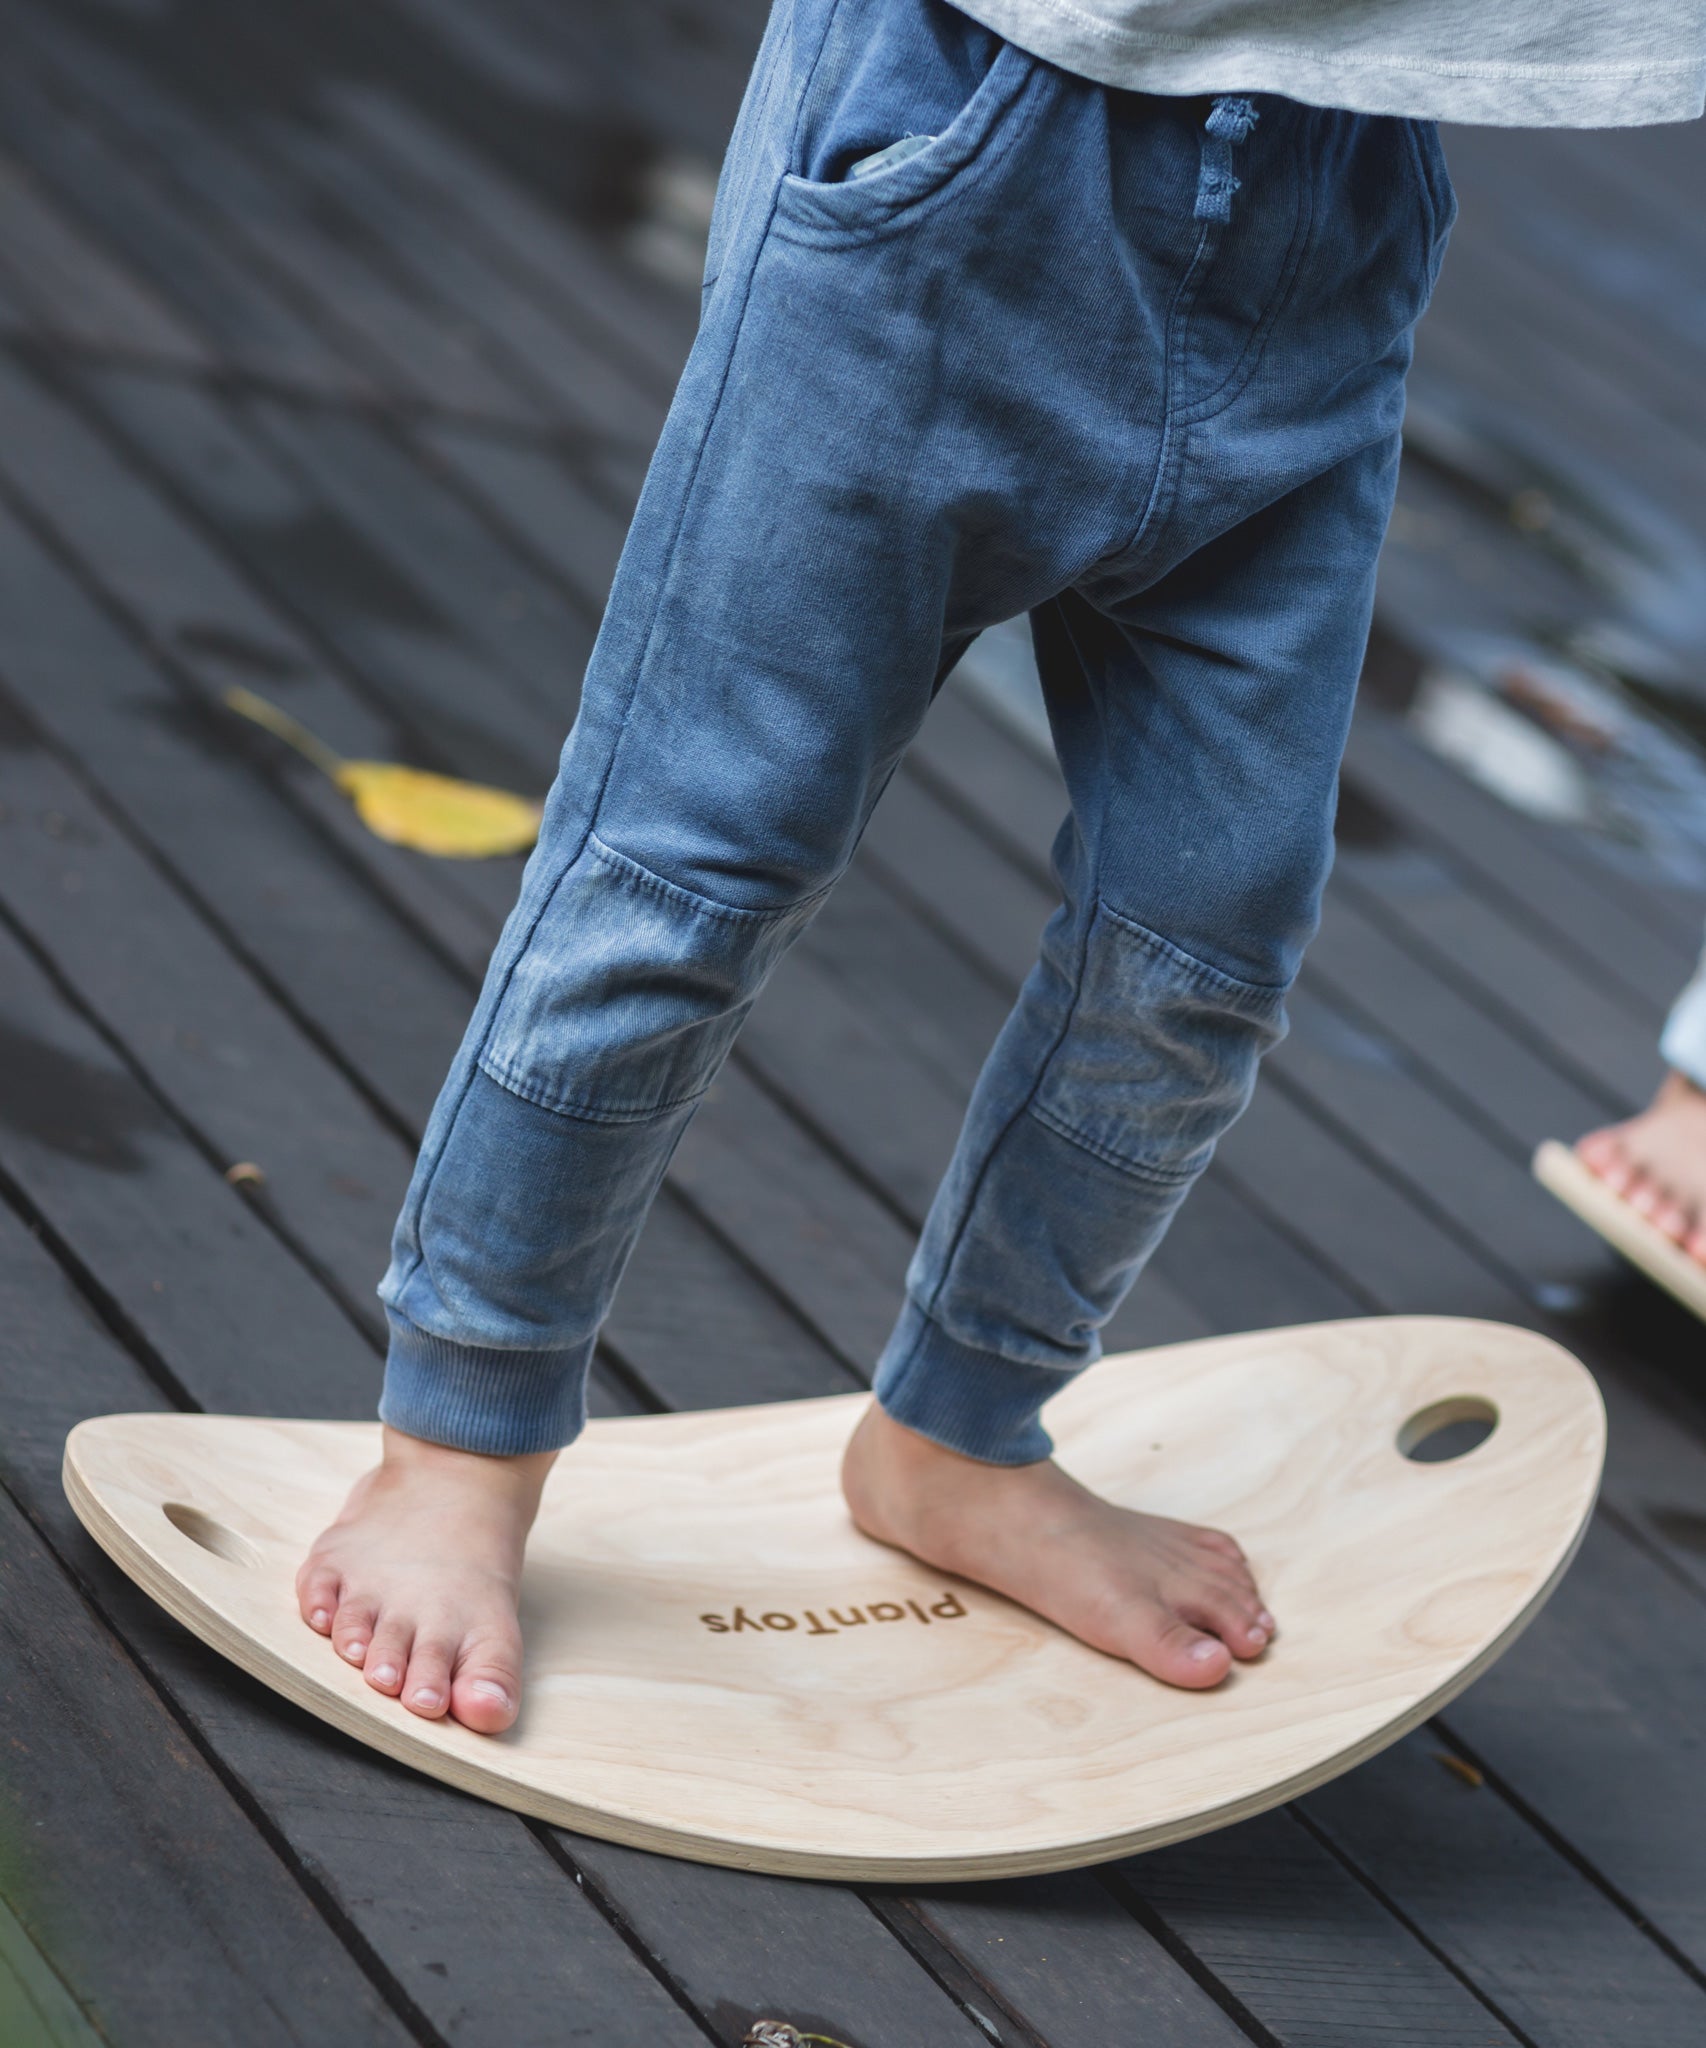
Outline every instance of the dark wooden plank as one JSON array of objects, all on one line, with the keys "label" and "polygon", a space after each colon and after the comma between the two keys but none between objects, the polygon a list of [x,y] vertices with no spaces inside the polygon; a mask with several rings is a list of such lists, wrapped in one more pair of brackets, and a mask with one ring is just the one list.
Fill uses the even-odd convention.
[{"label": "dark wooden plank", "polygon": [[541,408],[508,375],[448,324],[394,267],[333,193],[301,190],[244,136],[222,134],[238,111],[227,91],[214,116],[193,102],[186,79],[170,84],[75,28],[62,11],[40,12],[20,0],[13,13],[11,55],[68,101],[97,106],[101,120],[147,161],[164,168],[174,189],[213,227],[214,240],[291,292],[319,330],[353,366],[397,397],[524,423],[542,418]]},{"label": "dark wooden plank", "polygon": [[265,1183],[244,1190],[250,1206],[329,1282],[379,1341],[383,1325],[373,1288],[387,1256],[389,1231],[412,1164],[410,1150],[337,1066],[279,1008],[186,901],[9,705],[0,682],[0,915],[14,922],[87,1012],[122,1029],[126,1054],[156,1093],[175,1104],[216,1166],[258,1165]]},{"label": "dark wooden plank", "polygon": [[150,288],[63,214],[15,161],[0,157],[0,267],[19,297],[32,308],[37,333],[67,345],[122,356],[138,356],[180,369],[203,370],[211,363],[207,347]]},{"label": "dark wooden plank", "polygon": [[513,677],[548,714],[545,742],[552,764],[578,703],[580,679],[599,615],[590,601],[570,602],[401,447],[352,414],[261,405],[246,414],[311,485],[319,502],[333,506],[374,551],[426,596],[488,664]]},{"label": "dark wooden plank", "polygon": [[[373,708],[391,714],[389,734],[377,719],[371,747],[347,740],[348,717],[322,736],[338,747],[370,755],[424,754],[422,764],[524,790],[542,790],[572,713],[579,680],[574,650],[591,645],[585,621],[564,618],[554,706],[462,629],[438,590],[398,567],[399,545],[353,521],[312,472],[317,433],[358,447],[375,443],[374,431],[359,421],[300,419],[283,438],[288,457],[247,430],[244,411],[188,387],[116,373],[78,378],[76,387],[185,498],[283,607],[364,680]],[[280,622],[263,631],[264,610],[228,573],[199,567],[197,617],[207,625],[276,648]],[[512,586],[522,597],[515,629],[527,628],[528,580],[518,567],[510,583],[484,589],[491,638],[503,636],[503,592]],[[190,587],[190,545],[172,529],[145,544],[150,555],[173,552],[181,586]],[[124,558],[112,547],[89,550],[106,580],[122,572]],[[168,612],[172,594],[162,586],[144,617]],[[309,705],[309,693],[295,680],[286,703]],[[25,486],[47,497],[38,475]],[[454,523],[455,506],[438,523]]]},{"label": "dark wooden plank", "polygon": [[1444,862],[1426,851],[1406,850],[1395,854],[1347,852],[1338,865],[1337,885],[1408,948],[1418,953],[1434,974],[1459,988],[1585,1091],[1601,1095],[1632,1110],[1648,1101],[1661,1072],[1657,1051],[1659,1017],[1632,1009],[1615,990],[1558,956],[1543,941],[1467,890]]},{"label": "dark wooden plank", "polygon": [[243,772],[244,756],[227,722],[204,718],[111,626],[17,522],[0,507],[0,588],[29,600],[5,607],[12,625],[4,655],[5,685],[38,723],[94,773],[173,871],[179,887],[206,908],[227,936],[319,1040],[379,1079],[373,1096],[405,1127],[430,1103],[454,1046],[459,1017],[472,1005],[464,980],[424,949],[371,892],[355,886],[340,855],[308,832],[259,774]]},{"label": "dark wooden plank", "polygon": [[733,1241],[751,1247],[756,1260],[800,1313],[850,1364],[868,1374],[894,1321],[914,1234],[887,1207],[835,1169],[811,1138],[735,1063],[725,1069],[684,1137],[671,1168],[671,1181]]},{"label": "dark wooden plank", "polygon": [[0,1028],[7,1050],[0,1062],[0,1175],[23,1192],[31,1211],[124,1308],[141,1340],[162,1358],[202,1360],[206,1405],[251,1411],[258,1391],[289,1386],[308,1413],[370,1416],[378,1394],[379,1362],[374,1346],[319,1288],[308,1284],[294,1258],[96,1031],[65,1002],[34,959],[0,925]]},{"label": "dark wooden plank", "polygon": [[1372,2041],[1401,2048],[1491,2048],[1519,2037],[1418,1940],[1394,1938],[1397,1927],[1384,1903],[1288,1815],[1275,1814],[1121,1865],[1121,1881],[1266,2029],[1265,2039],[1288,2048],[1367,2048]]},{"label": "dark wooden plank", "polygon": [[[1449,1710],[1444,1723],[1468,1754],[1534,1812],[1544,1816],[1638,1917],[1688,1960],[1697,1984],[1706,1973],[1706,1890],[1699,1881],[1706,1774],[1700,1770],[1699,1700],[1703,1657],[1699,1597],[1602,1519],[1549,1607],[1521,1645]],[[1431,1880],[1419,1860],[1412,1877],[1419,1890]]]},{"label": "dark wooden plank", "polygon": [[410,2034],[119,1646],[80,1599],[12,1501],[0,1495],[0,1695],[7,1735],[0,1775],[7,1813],[6,1892],[13,1913],[103,2037],[131,2048],[175,2048],[192,2039],[275,2043],[405,2043]]},{"label": "dark wooden plank", "polygon": [[[1556,2048],[1625,2048],[1672,2048],[1706,2026],[1706,1988],[1682,1967],[1655,1962],[1652,1942],[1575,1864],[1558,1855],[1504,1800],[1454,1774],[1440,1759],[1451,1754],[1426,1730],[1303,1802],[1304,1811],[1413,1923],[1425,1926],[1431,1939],[1523,2037]],[[1470,1717],[1488,1710],[1471,1694]]]},{"label": "dark wooden plank", "polygon": [[944,2048],[988,2048],[989,2034],[921,1968],[854,1891],[835,1886],[712,1868],[564,1835],[561,1839],[590,1884],[616,1905],[639,1943],[661,1959],[683,1996],[705,2017],[720,2048],[738,2048],[755,2020],[769,2018],[829,2036],[851,2048],[888,2048],[896,2042],[942,2043]]},{"label": "dark wooden plank", "polygon": [[628,375],[613,351],[608,357],[585,341],[579,331],[515,282],[505,267],[491,262],[479,242],[445,234],[443,217],[431,203],[373,170],[363,153],[329,130],[279,122],[269,133],[275,155],[317,193],[330,194],[359,222],[424,299],[438,304],[444,324],[501,371],[506,389],[520,391],[554,420],[573,431],[592,432],[647,453],[661,424],[662,408],[655,394]]},{"label": "dark wooden plank", "polygon": [[[1451,856],[1480,893],[1541,924],[1551,943],[1592,973],[1630,989],[1647,1013],[1663,1011],[1695,961],[1694,931],[1683,948],[1631,916],[1631,892],[1615,887],[1582,860],[1567,857],[1568,835],[1561,829],[1548,836],[1429,753],[1382,711],[1365,706],[1355,723],[1346,763],[1347,781],[1374,801],[1412,839]],[[1657,891],[1642,891],[1638,902],[1651,901]]]},{"label": "dark wooden plank", "polygon": [[232,366],[278,382],[344,394],[370,389],[367,379],[344,362],[270,280],[252,273],[206,235],[195,213],[158,173],[125,157],[80,105],[14,64],[9,43],[7,67],[0,76],[0,129],[12,154],[26,161],[45,189],[112,247],[124,250],[128,262]]},{"label": "dark wooden plank", "polygon": [[64,1984],[5,1901],[0,1898],[0,2038],[20,2048],[98,2048],[99,2039]]},{"label": "dark wooden plank", "polygon": [[433,207],[505,262],[564,320],[577,323],[606,350],[617,350],[648,375],[659,399],[669,396],[693,338],[698,308],[679,294],[662,290],[589,236],[562,208],[552,208],[449,126],[435,125],[385,82],[353,84],[339,80],[327,86],[322,98],[384,166],[388,176],[412,182]]},{"label": "dark wooden plank", "polygon": [[560,453],[474,427],[433,421],[418,423],[411,438],[430,453],[509,539],[559,576],[597,612],[601,613],[626,533],[626,520],[582,481]]},{"label": "dark wooden plank", "polygon": [[[6,1482],[51,1535],[116,1629],[303,1871],[408,2002],[430,2038],[503,2048],[519,2039],[699,2041],[702,2036],[522,1821],[392,1765],[295,1710],[189,1637],[141,1595],[80,1532],[58,1486],[59,1455],[66,1429],[85,1414],[158,1408],[161,1397],[11,1216],[0,1214],[0,1291],[8,1331],[11,1422],[0,1456]],[[251,1875],[252,1854],[205,1841],[233,1913],[270,1915],[268,1890]],[[299,1997],[282,2001],[287,2015],[301,2014],[304,2030],[275,2037],[312,2040],[321,1982],[338,1980],[323,1967]],[[163,2011],[180,2030],[167,2040],[248,2039],[248,2030]],[[244,1405],[269,1413],[277,1408],[277,1387],[256,1379]],[[365,2039],[362,2001],[349,1998],[350,2024],[324,2038]],[[160,1740],[140,1718],[132,1734],[140,1759],[159,1755]],[[106,1941],[109,1967],[133,1968],[125,1946]],[[218,1393],[186,1359],[183,1376],[201,1393]],[[182,1960],[193,1993],[199,1960],[193,1951]],[[135,1925],[121,1900],[117,1923]]]},{"label": "dark wooden plank", "polygon": [[[996,1883],[916,1891],[890,1909],[907,1912],[928,1935],[945,1944],[992,1994],[1052,2048],[1106,2048],[1111,2038],[1132,2039],[1152,2048],[1230,2048],[1250,2035],[1220,2004],[1175,1967],[1155,1933],[1140,1923],[1093,1874],[1075,1874],[1017,1883]],[[1121,2034],[1110,2037],[1110,2023],[1116,2014]]]},{"label": "dark wooden plank", "polygon": [[1309,986],[1296,991],[1291,1001],[1292,1031],[1270,1068],[1312,1105],[1328,1105],[1337,1129],[1374,1159],[1446,1228],[1461,1238],[1528,1299],[1544,1308],[1574,1308],[1584,1292],[1613,1279],[1619,1269],[1610,1250],[1533,1180],[1526,1148],[1493,1146],[1477,1113],[1442,1090],[1386,1034],[1356,1021]]},{"label": "dark wooden plank", "polygon": [[1551,1065],[1458,987],[1437,977],[1350,893],[1330,886],[1323,924],[1306,957],[1302,986],[1323,989],[1346,1016],[1362,1019],[1423,1066],[1432,1092],[1463,1104],[1482,1120],[1484,1129],[1517,1154],[1527,1156],[1544,1136],[1573,1136],[1605,1121],[1617,1108],[1615,1097],[1586,1089]]}]

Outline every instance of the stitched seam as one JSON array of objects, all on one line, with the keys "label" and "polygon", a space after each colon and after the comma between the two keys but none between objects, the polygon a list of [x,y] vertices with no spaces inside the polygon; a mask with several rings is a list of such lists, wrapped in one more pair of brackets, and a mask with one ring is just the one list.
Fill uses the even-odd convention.
[{"label": "stitched seam", "polygon": [[1027,1107],[1027,1113],[1057,1135],[1129,1177],[1166,1190],[1188,1187],[1202,1172],[1201,1164],[1173,1170],[1154,1168],[1117,1152],[1059,1116],[1034,1099]]},{"label": "stitched seam", "polygon": [[584,848],[596,859],[650,893],[679,904],[696,913],[736,924],[766,927],[787,919],[821,901],[833,886],[833,882],[782,905],[766,909],[729,904],[688,889],[672,881],[606,843],[595,831],[587,830]]},{"label": "stitched seam", "polygon": [[482,1053],[477,1062],[480,1071],[498,1087],[548,1113],[573,1121],[610,1125],[627,1125],[658,1121],[701,1100],[707,1091],[703,1088],[663,1103],[630,1109],[602,1108],[578,1099],[552,1096],[531,1083],[518,1078],[490,1054]]},{"label": "stitched seam", "polygon": [[987,1150],[965,1204],[928,1303],[917,1304],[923,1317],[930,1319],[949,1282],[953,1268],[996,1155],[1038,1095],[1048,1071],[1070,1031],[1081,1001],[1090,935],[1094,920],[1093,916],[1085,920],[1083,936],[1079,946],[1072,995],[1053,1043],[1040,1061],[1026,1096],[1016,1105]]},{"label": "stitched seam", "polygon": [[1179,465],[1176,453],[1177,428],[1187,422],[1177,407],[1177,390],[1181,351],[1191,311],[1203,285],[1217,240],[1216,222],[1203,222],[1193,253],[1180,280],[1169,310],[1163,360],[1162,426],[1154,473],[1144,509],[1129,537],[1097,558],[1091,568],[1102,562],[1127,557],[1141,549],[1152,527],[1160,527],[1170,511],[1177,485]]},{"label": "stitched seam", "polygon": [[[620,726],[614,737],[589,813],[588,834],[596,826],[618,755],[627,736],[635,698],[656,637],[659,620],[672,580],[677,554],[708,445],[714,431],[742,336],[764,247],[774,230],[780,181],[772,183],[768,210],[747,271],[739,309],[690,472],[682,490],[680,505],[658,581],[645,641],[635,661]],[[826,15],[823,32],[800,90],[788,146],[788,161],[792,156],[808,98],[842,0],[836,0]]]},{"label": "stitched seam", "polygon": [[[1182,408],[1179,417],[1184,424],[1200,424],[1231,406],[1250,382],[1260,364],[1277,321],[1289,303],[1300,273],[1314,218],[1314,184],[1294,158],[1291,168],[1299,193],[1297,213],[1285,263],[1263,316],[1247,339],[1243,352],[1220,386]],[[1296,155],[1301,156],[1302,146],[1300,138]]]},{"label": "stitched seam", "polygon": [[990,116],[990,129],[968,157],[946,173],[942,180],[912,200],[903,200],[894,210],[866,224],[808,226],[790,223],[785,216],[774,230],[774,238],[800,248],[842,248],[863,246],[901,231],[939,207],[975,179],[995,169],[1015,145],[1019,123],[1011,117],[1041,71],[1042,61],[1032,57],[1022,77],[1006,100],[996,106]]},{"label": "stitched seam", "polygon": [[1098,898],[1098,907],[1109,920],[1129,933],[1151,950],[1162,955],[1195,979],[1232,992],[1264,999],[1283,999],[1290,984],[1267,984],[1248,981],[1219,969],[1189,953],[1150,928],[1116,910],[1103,899]]}]

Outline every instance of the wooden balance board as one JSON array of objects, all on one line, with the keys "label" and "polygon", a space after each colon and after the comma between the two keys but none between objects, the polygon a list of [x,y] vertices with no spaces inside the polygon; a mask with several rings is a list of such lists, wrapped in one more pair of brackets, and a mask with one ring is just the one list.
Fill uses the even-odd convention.
[{"label": "wooden balance board", "polygon": [[[298,1618],[292,1579],[305,1549],[379,1450],[377,1425],[166,1414],[86,1420],[66,1446],[66,1492],[94,1538],[177,1620],[256,1677],[359,1740],[464,1790],[592,1835],[708,1862],[828,1879],[943,1881],[1049,1871],[1154,1847],[1249,1816],[1317,1785],[1389,1744],[1458,1692],[1511,1642],[1556,1585],[1585,1528],[1602,1466],[1604,1412],[1589,1373],[1541,1336],[1486,1322],[1397,1317],[1273,1331],[1110,1357],[1061,1393],[1048,1410],[1063,1466],[1115,1500],[1233,1531],[1248,1552],[1281,1630],[1267,1654],[1209,1693],[1177,1691],[1086,1647],[1008,1601],[860,1536],[838,1495],[838,1456],[868,1396],[594,1422],[552,1476],[529,1552],[523,1599],[528,1665],[520,1722],[499,1739],[420,1719],[372,1689]],[[1441,1425],[1479,1417],[1496,1423],[1479,1447],[1448,1462],[1414,1462],[1405,1451]]]},{"label": "wooden balance board", "polygon": [[1540,1145],[1532,1161],[1535,1177],[1593,1231],[1698,1316],[1706,1319],[1706,1269],[1585,1166],[1572,1149],[1554,1140]]}]

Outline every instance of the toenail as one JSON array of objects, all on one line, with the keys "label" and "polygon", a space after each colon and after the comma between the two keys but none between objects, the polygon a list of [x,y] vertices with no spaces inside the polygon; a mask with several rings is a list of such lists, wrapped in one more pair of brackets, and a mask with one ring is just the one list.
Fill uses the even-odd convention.
[{"label": "toenail", "polygon": [[419,1706],[432,1707],[439,1705],[440,1695],[436,1691],[429,1688],[420,1688],[413,1694],[413,1703]]},{"label": "toenail", "polygon": [[342,1653],[348,1660],[358,1664],[362,1661],[367,1647],[365,1643],[358,1641],[352,1641],[344,1646]]},{"label": "toenail", "polygon": [[495,1682],[483,1679],[471,1681],[471,1691],[484,1697],[492,1699],[506,1707],[510,1706],[510,1696],[504,1687]]},{"label": "toenail", "polygon": [[1214,1658],[1223,1646],[1212,1639],[1205,1638],[1197,1641],[1191,1646],[1188,1654],[1194,1661],[1205,1662]]},{"label": "toenail", "polygon": [[1248,1630],[1248,1640],[1253,1644],[1259,1647],[1265,1645],[1268,1640],[1268,1631],[1256,1625]]},{"label": "toenail", "polygon": [[394,1666],[383,1664],[372,1669],[368,1675],[377,1685],[388,1686],[396,1683],[399,1675]]},{"label": "toenail", "polygon": [[331,1618],[329,1611],[322,1608],[314,1609],[310,1618],[311,1625],[318,1629],[324,1629],[329,1625]]},{"label": "toenail", "polygon": [[1270,1633],[1275,1629],[1276,1624],[1273,1616],[1265,1608],[1259,1611],[1257,1618],[1257,1625],[1262,1629]]}]

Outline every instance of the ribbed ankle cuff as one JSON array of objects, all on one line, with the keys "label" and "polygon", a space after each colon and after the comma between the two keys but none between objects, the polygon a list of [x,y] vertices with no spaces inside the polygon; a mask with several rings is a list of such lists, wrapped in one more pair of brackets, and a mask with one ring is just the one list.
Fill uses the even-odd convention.
[{"label": "ribbed ankle cuff", "polygon": [[901,1424],[965,1456],[1005,1466],[1031,1463],[1050,1456],[1054,1443],[1037,1419],[1040,1407],[1075,1375],[1070,1371],[1023,1362],[963,1345],[943,1331],[908,1301],[880,1360],[873,1388],[884,1411]]},{"label": "ribbed ankle cuff", "polygon": [[389,1308],[390,1343],[379,1414],[382,1421],[406,1434],[460,1449],[501,1457],[562,1448],[577,1437],[585,1423],[585,1390],[591,1347],[580,1353],[484,1349],[459,1344],[424,1331]]}]

